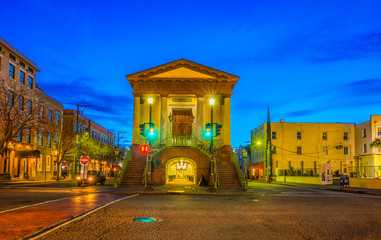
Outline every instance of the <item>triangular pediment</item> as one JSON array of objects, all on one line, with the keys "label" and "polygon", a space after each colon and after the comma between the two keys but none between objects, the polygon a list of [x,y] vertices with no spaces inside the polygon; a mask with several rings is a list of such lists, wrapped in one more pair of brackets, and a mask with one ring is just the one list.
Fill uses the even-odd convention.
[{"label": "triangular pediment", "polygon": [[191,79],[200,78],[204,79],[207,78],[211,78],[211,79],[215,78],[215,77],[202,73],[189,69],[185,67],[181,67],[179,68],[165,72],[158,74],[150,76],[149,78],[193,78]]},{"label": "triangular pediment", "polygon": [[130,83],[133,81],[144,81],[151,80],[153,81],[167,79],[176,80],[187,79],[191,80],[192,79],[196,80],[200,79],[222,81],[226,81],[236,83],[239,77],[216,69],[184,59],[180,59],[175,61],[158,66],[135,73],[126,76]]}]

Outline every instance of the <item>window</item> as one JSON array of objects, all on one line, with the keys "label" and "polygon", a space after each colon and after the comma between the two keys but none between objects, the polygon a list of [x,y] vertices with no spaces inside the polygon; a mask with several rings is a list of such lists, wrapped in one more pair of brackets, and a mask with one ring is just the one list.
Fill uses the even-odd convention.
[{"label": "window", "polygon": [[58,150],[59,146],[59,135],[57,134],[56,133],[55,138],[56,147]]},{"label": "window", "polygon": [[15,56],[10,53],[9,52],[9,56],[13,61],[17,61],[16,60]]},{"label": "window", "polygon": [[276,132],[272,132],[272,139],[276,139]]},{"label": "window", "polygon": [[297,149],[297,154],[300,155],[302,154],[302,147],[298,146]]},{"label": "window", "polygon": [[28,114],[32,114],[32,101],[30,100],[28,100]]},{"label": "window", "polygon": [[363,144],[363,153],[367,153],[367,145],[365,144]]},{"label": "window", "polygon": [[24,67],[25,69],[25,63],[21,61],[19,61],[20,66]]},{"label": "window", "polygon": [[43,134],[42,130],[39,131],[38,144],[39,146],[43,146]]},{"label": "window", "polygon": [[28,88],[33,89],[33,79],[30,75],[28,78]]},{"label": "window", "polygon": [[13,92],[9,90],[8,93],[8,104],[10,107],[13,106],[14,100],[14,93]]},{"label": "window", "polygon": [[377,136],[380,137],[381,137],[381,127],[378,127],[377,130]]},{"label": "window", "polygon": [[276,146],[273,146],[273,149],[272,154],[276,154]]},{"label": "window", "polygon": [[56,113],[56,125],[59,125],[60,123],[60,114],[58,113]]},{"label": "window", "polygon": [[21,84],[25,84],[25,73],[22,71],[20,71],[20,82]]},{"label": "window", "polygon": [[327,140],[327,132],[323,132],[322,134],[322,138],[323,140]]},{"label": "window", "polygon": [[80,122],[79,124],[79,128],[78,132],[81,133],[81,127],[82,127]]},{"label": "window", "polygon": [[30,128],[28,125],[26,128],[26,143],[29,144],[30,144],[30,138],[31,140],[30,135]]},{"label": "window", "polygon": [[348,147],[344,147],[343,149],[344,151],[344,155],[348,155],[349,153],[349,148]]},{"label": "window", "polygon": [[366,138],[366,129],[364,129],[366,128],[362,129],[362,137],[365,138]]},{"label": "window", "polygon": [[40,105],[40,116],[41,118],[44,117],[44,106],[42,105]]},{"label": "window", "polygon": [[14,70],[15,72],[15,67],[11,64],[9,64],[9,76],[10,78],[14,78],[15,77],[15,73]]},{"label": "window", "polygon": [[48,120],[51,121],[52,121],[52,118],[53,112],[50,108],[48,111]]},{"label": "window", "polygon": [[21,111],[25,110],[23,109],[24,107],[24,97],[23,96],[19,96],[18,102],[19,100],[18,106],[19,104],[19,110]]},{"label": "window", "polygon": [[323,155],[328,155],[328,147],[323,147]]},{"label": "window", "polygon": [[51,139],[52,141],[51,137],[51,133],[49,133],[48,136],[48,146],[50,149],[52,145],[51,142],[52,142]]},{"label": "window", "polygon": [[344,132],[343,140],[348,140],[348,132]]},{"label": "window", "polygon": [[91,130],[91,135],[94,139],[94,130]]},{"label": "window", "polygon": [[34,73],[33,69],[30,67],[28,67],[28,71],[32,73]]},{"label": "window", "polygon": [[301,132],[297,132],[297,139],[300,140],[302,139],[302,133]]},{"label": "window", "polygon": [[17,139],[17,141],[20,142],[22,141],[22,129],[20,125],[18,128]]}]

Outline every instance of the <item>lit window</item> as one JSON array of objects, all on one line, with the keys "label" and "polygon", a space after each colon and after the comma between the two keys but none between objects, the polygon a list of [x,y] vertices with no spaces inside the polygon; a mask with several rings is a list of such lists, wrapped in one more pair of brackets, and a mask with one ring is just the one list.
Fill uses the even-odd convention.
[{"label": "lit window", "polygon": [[14,70],[15,72],[15,67],[11,64],[9,64],[9,76],[10,78],[14,78],[15,77],[15,73]]}]

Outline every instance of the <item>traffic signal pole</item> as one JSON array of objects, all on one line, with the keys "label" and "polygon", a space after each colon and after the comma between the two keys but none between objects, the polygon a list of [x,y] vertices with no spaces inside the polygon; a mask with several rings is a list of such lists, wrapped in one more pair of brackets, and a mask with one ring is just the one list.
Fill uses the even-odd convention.
[{"label": "traffic signal pole", "polygon": [[211,105],[211,141],[210,148],[210,152],[212,152],[213,146],[214,133],[213,128],[213,105]]}]

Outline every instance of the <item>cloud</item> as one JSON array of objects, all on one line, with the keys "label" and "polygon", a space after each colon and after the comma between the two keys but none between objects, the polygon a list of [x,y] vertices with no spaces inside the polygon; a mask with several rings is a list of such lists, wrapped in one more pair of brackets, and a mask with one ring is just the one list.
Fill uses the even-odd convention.
[{"label": "cloud", "polygon": [[337,41],[324,44],[325,45],[316,46],[316,48],[319,52],[316,56],[309,59],[316,62],[328,62],[346,60],[350,60],[366,58],[371,57],[381,57],[381,32],[376,32],[374,33],[365,34],[349,37],[351,38],[343,39]]}]

